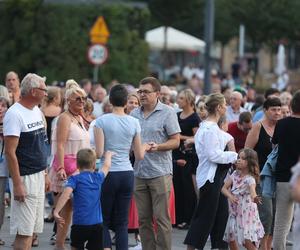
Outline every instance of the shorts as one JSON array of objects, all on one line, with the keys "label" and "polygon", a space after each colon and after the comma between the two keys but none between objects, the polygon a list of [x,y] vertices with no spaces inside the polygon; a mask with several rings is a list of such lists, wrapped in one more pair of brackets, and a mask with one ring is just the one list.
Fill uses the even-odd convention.
[{"label": "shorts", "polygon": [[26,236],[31,236],[35,233],[42,233],[44,224],[44,210],[45,188],[45,181],[44,170],[34,174],[29,175],[21,176],[22,181],[25,187],[26,193],[25,201],[23,202],[18,201],[14,200],[13,191],[13,184],[11,179],[9,180],[12,197],[11,200],[11,207],[10,230],[10,234],[16,234]]},{"label": "shorts", "polygon": [[79,250],[84,250],[86,246],[87,250],[102,250],[103,248],[103,228],[102,224],[96,224],[94,225],[72,225],[71,230],[71,246]]}]

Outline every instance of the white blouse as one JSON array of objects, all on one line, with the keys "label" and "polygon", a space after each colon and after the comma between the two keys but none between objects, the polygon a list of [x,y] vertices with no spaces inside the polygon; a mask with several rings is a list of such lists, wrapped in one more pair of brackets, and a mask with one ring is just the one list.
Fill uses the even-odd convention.
[{"label": "white blouse", "polygon": [[207,180],[213,184],[217,166],[217,164],[224,164],[236,162],[238,154],[236,152],[228,151],[224,151],[226,145],[229,141],[233,139],[229,134],[221,130],[215,122],[207,121],[200,122],[200,126],[195,136],[195,145],[198,158],[199,162],[196,173],[196,179],[198,188],[200,188],[205,184]]}]

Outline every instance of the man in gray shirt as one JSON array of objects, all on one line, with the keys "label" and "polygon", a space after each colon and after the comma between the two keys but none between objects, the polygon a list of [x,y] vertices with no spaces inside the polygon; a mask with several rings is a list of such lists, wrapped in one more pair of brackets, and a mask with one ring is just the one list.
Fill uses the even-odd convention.
[{"label": "man in gray shirt", "polygon": [[[151,144],[151,148],[145,155],[143,160],[135,161],[135,197],[138,210],[140,231],[142,246],[143,250],[171,250],[171,233],[172,227],[169,212],[169,203],[170,191],[172,183],[172,157],[171,150],[179,147],[180,137],[180,129],[175,111],[170,107],[162,103],[158,100],[161,85],[157,79],[152,77],[146,77],[140,81],[138,93],[140,97],[141,107],[132,111],[131,115],[139,120],[141,127],[141,134],[142,142]],[[157,230],[156,237],[153,227],[153,218],[155,218],[157,223]]]}]

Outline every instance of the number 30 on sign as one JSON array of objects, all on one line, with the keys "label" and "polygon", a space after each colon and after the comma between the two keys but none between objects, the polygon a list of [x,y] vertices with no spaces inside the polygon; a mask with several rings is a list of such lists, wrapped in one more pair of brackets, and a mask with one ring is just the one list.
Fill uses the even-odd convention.
[{"label": "number 30 on sign", "polygon": [[103,45],[99,44],[93,44],[95,45],[91,45],[88,50],[88,59],[91,64],[95,65],[99,65],[104,64],[108,57],[108,52],[107,48]]}]

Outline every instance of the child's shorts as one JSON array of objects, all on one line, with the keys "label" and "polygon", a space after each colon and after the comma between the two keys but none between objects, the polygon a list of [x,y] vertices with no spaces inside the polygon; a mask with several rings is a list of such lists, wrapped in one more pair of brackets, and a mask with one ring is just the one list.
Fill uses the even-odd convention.
[{"label": "child's shorts", "polygon": [[72,225],[71,230],[71,246],[79,250],[84,250],[85,248],[89,250],[98,250],[103,249],[103,228],[102,224],[97,224],[93,225]]}]

